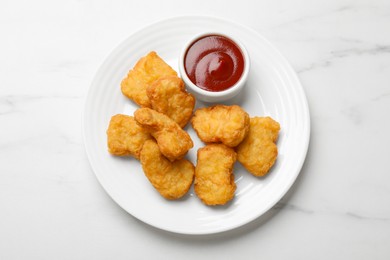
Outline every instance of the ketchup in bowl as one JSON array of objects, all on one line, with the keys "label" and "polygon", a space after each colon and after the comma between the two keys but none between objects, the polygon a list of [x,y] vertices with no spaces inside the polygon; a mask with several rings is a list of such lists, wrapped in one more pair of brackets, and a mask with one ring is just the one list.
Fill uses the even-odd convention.
[{"label": "ketchup in bowl", "polygon": [[237,83],[243,74],[245,61],[242,52],[235,42],[224,36],[220,35],[208,35],[198,39],[189,46],[184,57],[184,69],[189,79],[198,87],[207,91],[216,92],[222,91],[228,89]]}]

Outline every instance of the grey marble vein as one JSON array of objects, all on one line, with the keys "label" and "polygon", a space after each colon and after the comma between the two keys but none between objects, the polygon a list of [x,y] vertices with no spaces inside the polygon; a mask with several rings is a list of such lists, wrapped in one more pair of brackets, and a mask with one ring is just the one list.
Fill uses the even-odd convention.
[{"label": "grey marble vein", "polygon": [[344,212],[340,212],[322,211],[317,211],[304,208],[303,207],[288,203],[280,202],[273,207],[273,210],[287,210],[299,213],[307,214],[309,215],[318,213],[343,216],[359,220],[376,221],[381,221],[386,222],[390,220],[390,217],[384,217],[372,216],[364,215],[350,211]]},{"label": "grey marble vein", "polygon": [[289,210],[297,212],[306,214],[310,214],[314,213],[314,211],[309,209],[304,208],[293,204],[281,202],[279,202],[272,208],[275,210],[280,210],[284,209],[285,210]]},{"label": "grey marble vein", "polygon": [[352,56],[369,55],[379,55],[386,54],[390,53],[390,45],[383,45],[379,44],[369,48],[351,48],[342,50],[332,51],[331,54],[333,57],[340,58],[348,57]]},{"label": "grey marble vein", "polygon": [[[32,135],[30,136],[17,139],[10,141],[6,139],[0,141],[0,150],[13,149],[19,149],[19,148],[24,146],[33,144],[36,142],[40,142],[46,140],[50,140],[51,143],[59,145],[60,143],[59,147],[61,147],[68,146],[66,147],[75,146],[80,146],[83,144],[80,142],[78,142],[74,140],[68,135],[63,133],[57,132],[52,132],[54,133],[46,134]],[[57,153],[61,153],[61,150],[60,152]]]},{"label": "grey marble vein", "polygon": [[71,96],[51,95],[7,95],[3,96],[0,96],[0,116],[19,112],[18,105],[22,103],[25,104],[29,102],[33,102],[41,100],[60,99],[80,99],[83,97],[79,96]]},{"label": "grey marble vein", "polygon": [[285,26],[288,26],[301,23],[320,19],[327,16],[332,15],[343,13],[345,12],[356,11],[358,7],[357,6],[349,5],[345,5],[331,9],[323,11],[320,13],[314,13],[307,15],[302,15],[298,18],[293,19],[289,21],[286,21],[277,25],[271,28],[277,28]]},{"label": "grey marble vein", "polygon": [[297,73],[303,73],[317,69],[322,68],[326,68],[331,66],[332,65],[332,61],[330,60],[321,60],[323,61],[314,62],[305,67],[298,69],[297,68]]},{"label": "grey marble vein", "polygon": [[7,97],[0,97],[0,116],[14,113],[18,112],[17,107],[16,107],[14,102],[11,98]]},{"label": "grey marble vein", "polygon": [[[375,101],[374,102],[389,98],[390,98],[390,92],[385,92],[387,93],[383,93],[377,96],[372,98],[371,101]],[[389,87],[390,89],[390,86]]]},{"label": "grey marble vein", "polygon": [[356,125],[360,125],[362,121],[362,114],[360,109],[356,106],[352,106],[345,108],[340,111],[343,115],[344,115],[351,121]]},{"label": "grey marble vein", "polygon": [[330,52],[330,56],[321,60],[313,62],[306,66],[297,70],[298,73],[303,73],[317,69],[322,68],[326,68],[332,66],[337,60],[347,58],[358,56],[368,55],[372,56],[377,55],[381,55],[390,54],[390,45],[377,45],[367,48],[352,48],[336,50]]},{"label": "grey marble vein", "polygon": [[386,221],[386,222],[390,220],[390,218],[388,217],[380,217],[370,216],[366,216],[352,212],[347,212],[344,214],[348,217],[354,218],[360,220],[367,220],[372,221],[370,220],[379,221]]}]

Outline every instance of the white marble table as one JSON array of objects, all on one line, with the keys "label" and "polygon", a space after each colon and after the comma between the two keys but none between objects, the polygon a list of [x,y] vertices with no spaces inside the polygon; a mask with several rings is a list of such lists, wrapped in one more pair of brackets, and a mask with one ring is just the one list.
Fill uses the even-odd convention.
[{"label": "white marble table", "polygon": [[[363,1],[338,0],[324,1],[295,0],[291,1],[148,1],[2,1],[0,5],[0,259],[390,259],[390,2],[385,0]],[[83,105],[89,85],[97,69],[111,50],[132,33],[151,23],[174,15],[204,14],[229,19],[253,28],[269,39],[290,62],[299,75],[308,99],[311,115],[311,141],[307,158],[299,177],[287,195],[265,215],[242,227],[228,232],[205,236],[188,236],[169,233],[153,228],[132,217],[113,202],[100,185],[91,169],[84,150],[81,126]]]}]

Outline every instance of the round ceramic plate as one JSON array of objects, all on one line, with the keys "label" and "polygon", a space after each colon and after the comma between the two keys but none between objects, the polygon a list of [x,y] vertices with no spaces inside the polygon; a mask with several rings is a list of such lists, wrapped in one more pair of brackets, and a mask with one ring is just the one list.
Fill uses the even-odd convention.
[{"label": "round ceramic plate", "polygon": [[[277,203],[293,184],[302,167],[309,143],[310,123],[308,107],[305,95],[297,76],[289,64],[267,40],[253,30],[229,21],[208,17],[191,16],[168,19],[151,25],[130,36],[111,53],[97,72],[87,95],[83,119],[83,131],[86,150],[91,165],[100,183],[116,203],[133,216],[144,222],[160,229],[183,234],[207,234],[225,231],[241,226],[259,217]],[[176,70],[180,51],[186,42],[194,36],[207,31],[211,31],[232,34],[242,42],[248,50],[251,60],[251,70],[245,89],[235,98],[224,104],[237,104],[244,108],[251,116],[270,116],[280,123],[281,129],[277,144],[279,153],[276,163],[267,176],[263,178],[254,177],[237,162],[234,169],[235,180],[237,187],[235,198],[225,206],[210,207],[203,204],[197,197],[192,187],[186,196],[176,201],[169,201],[160,196],[144,175],[140,162],[133,158],[121,158],[110,155],[107,151],[106,132],[111,116],[119,113],[131,115],[138,108],[133,102],[122,95],[120,88],[121,81],[140,58],[153,50]],[[185,129],[190,133],[195,145],[188,153],[187,158],[196,164],[196,150],[204,145],[198,138],[189,124]],[[197,107],[208,106],[212,104],[197,102]]]}]

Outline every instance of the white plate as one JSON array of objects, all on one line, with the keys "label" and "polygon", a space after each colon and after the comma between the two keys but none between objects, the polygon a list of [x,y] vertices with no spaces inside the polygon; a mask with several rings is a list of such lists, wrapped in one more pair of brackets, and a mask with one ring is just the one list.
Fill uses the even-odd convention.
[{"label": "white plate", "polygon": [[[111,53],[99,69],[93,81],[86,99],[83,121],[84,140],[89,160],[98,180],[107,192],[122,208],[135,217],[155,227],[172,232],[188,234],[207,234],[225,231],[238,227],[259,217],[279,201],[292,185],[300,171],[305,158],[309,142],[310,126],[309,112],[305,95],[297,76],[288,63],[269,42],[253,30],[229,21],[208,17],[191,16],[169,19],[151,25],[130,36]],[[236,163],[234,173],[237,186],[236,196],[228,205],[220,207],[210,207],[203,205],[194,193],[192,188],[184,198],[177,201],[167,201],[156,192],[144,175],[139,161],[131,158],[120,158],[112,156],[107,152],[106,139],[106,130],[111,116],[120,113],[132,115],[137,106],[121,94],[120,83],[139,58],[154,50],[176,70],[180,50],[189,38],[205,31],[216,31],[234,34],[246,47],[251,58],[251,70],[245,90],[235,99],[226,104],[239,104],[252,116],[271,116],[281,124],[281,130],[278,142],[279,156],[269,175],[264,178],[257,178],[248,173],[242,166]],[[196,151],[202,144],[191,127],[187,125],[187,129],[194,141],[195,146],[186,157],[196,163]],[[197,106],[206,106],[198,101]]]}]

